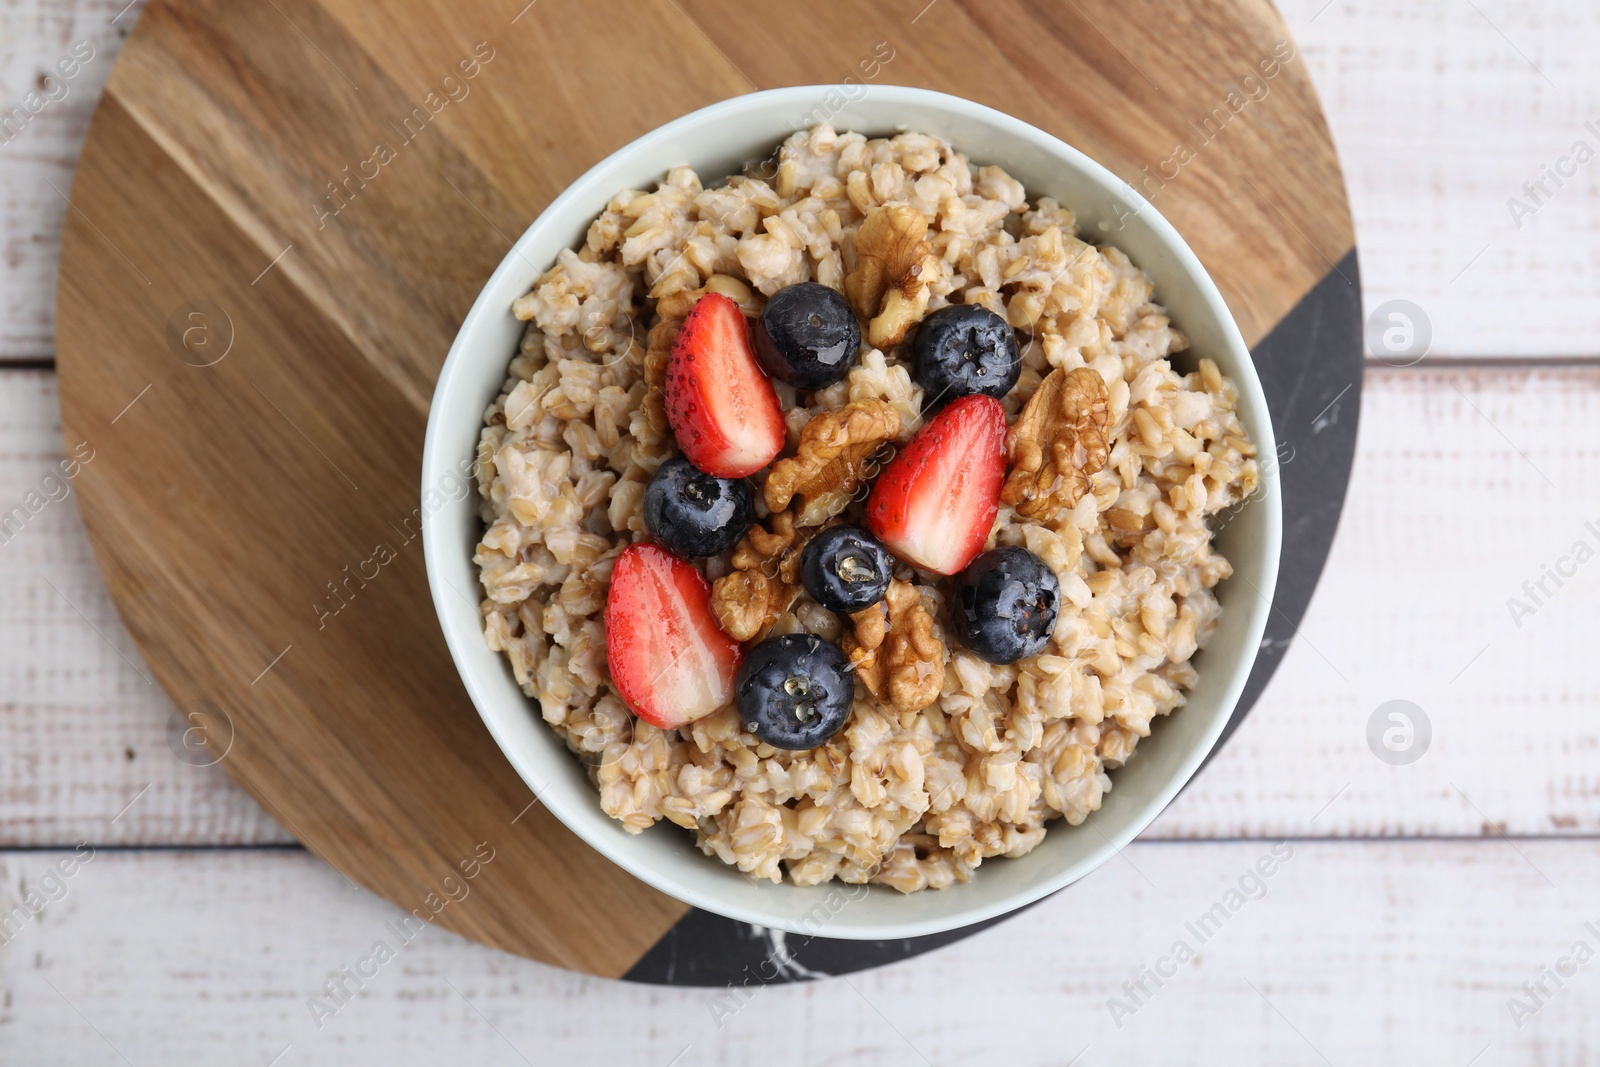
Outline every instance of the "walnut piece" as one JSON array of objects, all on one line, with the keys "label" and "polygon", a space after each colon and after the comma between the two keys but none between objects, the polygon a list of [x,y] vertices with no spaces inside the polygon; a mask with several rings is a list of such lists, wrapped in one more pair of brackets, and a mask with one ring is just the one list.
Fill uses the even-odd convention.
[{"label": "walnut piece", "polygon": [[768,509],[775,514],[787,509],[799,497],[799,526],[816,526],[841,511],[852,495],[871,474],[870,459],[884,443],[892,440],[900,431],[900,417],[891,404],[873,397],[852,402],[837,411],[817,413],[802,429],[796,455],[778,460],[773,466],[762,490]]},{"label": "walnut piece", "polygon": [[650,425],[657,433],[666,434],[669,430],[669,424],[665,413],[663,388],[668,357],[681,320],[675,319],[663,319],[654,325],[647,335],[647,345],[643,360],[643,379],[647,387],[642,406]]},{"label": "walnut piece", "polygon": [[1027,519],[1046,519],[1075,506],[1089,487],[1090,477],[1105,466],[1109,457],[1107,434],[1109,416],[1107,388],[1101,375],[1092,369],[1081,367],[1068,372],[1058,368],[1050,373],[1027,403],[1008,434],[1007,448],[1012,467],[1001,493],[1002,502],[1015,506],[1018,514]]},{"label": "walnut piece", "polygon": [[855,235],[856,268],[845,277],[845,293],[859,316],[869,320],[868,340],[874,347],[885,350],[903,341],[907,332],[925,313],[929,298],[929,283],[940,274],[940,262],[926,239],[928,225],[926,217],[910,204],[884,205],[868,213]]},{"label": "walnut piece", "polygon": [[873,696],[899,713],[918,712],[933,703],[941,693],[947,657],[947,647],[934,629],[934,621],[914,586],[897,579],[891,581],[884,601],[851,615],[852,631],[844,635],[841,644],[858,677]]},{"label": "walnut piece", "polygon": [[657,301],[656,312],[661,319],[684,320],[702,296],[712,292],[720,293],[733,301],[747,317],[759,317],[765,302],[751,290],[749,286],[737,278],[724,274],[712,274],[699,288],[682,288],[660,295]]},{"label": "walnut piece", "polygon": [[764,638],[774,625],[789,609],[798,594],[798,575],[801,553],[808,535],[797,532],[792,514],[783,512],[770,517],[771,531],[758,523],[752,526],[733,551],[730,562],[735,569],[712,583],[711,608],[721,628],[736,640],[747,642]]}]

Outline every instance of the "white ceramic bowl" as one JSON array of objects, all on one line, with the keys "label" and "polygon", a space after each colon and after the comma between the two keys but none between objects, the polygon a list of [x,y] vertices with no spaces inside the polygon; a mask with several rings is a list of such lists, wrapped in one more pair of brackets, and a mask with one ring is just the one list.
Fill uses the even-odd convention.
[{"label": "white ceramic bowl", "polygon": [[913,88],[873,84],[853,102],[828,85],[777,89],[725,100],[658,128],[598,163],[548,206],[493,273],[459,331],[437,383],[428,424],[423,466],[425,555],[432,593],[444,635],[469,694],[500,747],[546,806],[581,838],[635,876],[684,902],[728,917],[798,933],[850,939],[895,939],[951,930],[1012,911],[1084,877],[1140,833],[1199,768],[1235,707],[1260,645],[1275,586],[1281,539],[1281,501],[1273,464],[1264,463],[1264,488],[1223,528],[1217,543],[1237,572],[1220,586],[1221,623],[1197,661],[1199,681],[1184,708],[1157,722],[1128,765],[1112,774],[1113,788],[1085,827],[1054,822],[1041,845],[1022,859],[989,859],[968,883],[906,896],[886,887],[804,886],[756,881],[697,851],[690,833],[666,822],[635,836],[604,814],[584,769],[543,722],[536,706],[517,688],[506,660],[483,643],[473,551],[481,532],[474,492],[464,497],[457,488],[475,453],[484,410],[497,394],[524,327],[508,310],[564,247],[577,247],[608,199],[621,189],[650,187],[673,165],[690,164],[708,184],[771,152],[787,134],[826,113],[835,129],[877,135],[912,129],[945,138],[977,164],[997,164],[1023,183],[1031,200],[1050,195],[1076,213],[1087,238],[1116,244],[1155,281],[1157,298],[1192,342],[1187,360],[1209,355],[1240,387],[1239,413],[1265,458],[1275,456],[1275,441],[1263,392],[1242,337],[1213,282],[1175,229],[1128,185],[1068,144],[1015,118],[960,98]]}]

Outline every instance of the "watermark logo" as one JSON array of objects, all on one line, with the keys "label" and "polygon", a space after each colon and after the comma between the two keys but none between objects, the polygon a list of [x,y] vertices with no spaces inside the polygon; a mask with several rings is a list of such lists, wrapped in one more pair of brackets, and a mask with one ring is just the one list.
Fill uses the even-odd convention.
[{"label": "watermark logo", "polygon": [[[1522,197],[1514,195],[1507,198],[1506,205],[1510,218],[1517,230],[1522,229],[1527,219],[1536,215],[1569,183],[1578,178],[1580,171],[1596,157],[1596,149],[1587,138],[1579,138],[1572,144],[1567,153],[1557,158],[1551,163],[1541,163],[1537,176],[1523,183],[1521,189]],[[1584,125],[1584,131],[1600,143],[1600,121],[1592,119]]]},{"label": "watermark logo", "polygon": [[1264,56],[1242,74],[1221,99],[1197,119],[1189,119],[1171,153],[1154,165],[1146,164],[1132,182],[1123,182],[1123,188],[1134,195],[1124,199],[1112,198],[1104,205],[1116,218],[1102,218],[1095,224],[1101,232],[1120,231],[1142,210],[1141,196],[1150,203],[1212,144],[1219,139],[1233,120],[1245,112],[1252,103],[1259,105],[1270,96],[1271,83],[1298,55],[1294,45],[1286,40],[1279,40],[1269,55]]},{"label": "watermark logo", "polygon": [[388,122],[383,140],[377,141],[370,156],[357,160],[354,166],[344,164],[340,174],[325,182],[327,194],[310,205],[320,230],[354,203],[363,191],[382,174],[384,169],[398,159],[404,148],[417,139],[450,104],[463,102],[472,92],[471,83],[497,55],[496,49],[486,41],[480,41],[441,80],[437,88],[430,89],[420,102],[397,120]]},{"label": "watermark logo", "polygon": [[1596,545],[1600,545],[1600,527],[1592,520],[1583,526],[1583,535],[1574,541],[1566,553],[1556,558],[1554,564],[1542,564],[1538,576],[1524,581],[1521,587],[1523,597],[1513,596],[1507,598],[1506,605],[1512,621],[1517,629],[1522,629],[1525,619],[1534,615],[1560,592],[1566,583],[1577,575],[1579,569],[1596,555]]},{"label": "watermark logo", "polygon": [[1390,366],[1400,368],[1414,366],[1426,356],[1431,346],[1432,336],[1431,320],[1421,307],[1409,300],[1395,299],[1384,302],[1370,313],[1365,322],[1365,340],[1369,354]]},{"label": "watermark logo", "polygon": [[166,323],[166,338],[169,349],[189,366],[201,368],[213,366],[228,355],[234,342],[235,332],[231,318],[224,309],[211,301],[197,300],[182,304],[170,314]]},{"label": "watermark logo", "polygon": [[40,75],[36,88],[29,91],[16,103],[0,103],[0,143],[9,143],[21,134],[36,116],[51,105],[65,100],[71,93],[71,82],[96,55],[95,47],[87,39],[74,42],[68,51],[57,59],[50,70]]},{"label": "watermark logo", "polygon": [[48,906],[66,898],[70,892],[70,882],[82,867],[94,859],[97,850],[82,841],[72,854],[56,861],[44,874],[34,879],[31,887],[26,889],[20,900],[13,904],[0,903],[0,947],[9,945],[29,923],[35,922]]},{"label": "watermark logo", "polygon": [[1381,704],[1372,713],[1367,722],[1366,733],[1368,747],[1380,761],[1393,766],[1405,766],[1419,761],[1430,747],[1432,735],[1431,721],[1423,709],[1411,701],[1396,699]]},{"label": "watermark logo", "polygon": [[460,502],[470,495],[480,478],[478,459],[475,455],[459,462],[455,471],[446,471],[424,495],[422,506],[414,509],[397,524],[391,519],[388,526],[398,535],[393,541],[386,540],[375,545],[368,556],[357,563],[354,573],[348,563],[334,579],[324,582],[329,593],[310,605],[318,621],[318,631],[325,629],[328,621],[337,616],[356,599],[360,591],[379,577],[385,567],[398,558],[401,552],[420,537],[425,516],[430,517],[449,504]]},{"label": "watermark logo", "polygon": [[[1517,1029],[1522,1029],[1530,1019],[1537,1015],[1548,1002],[1596,956],[1595,950],[1586,938],[1580,938],[1573,943],[1569,952],[1543,968],[1533,979],[1523,983],[1520,996],[1514,995],[1507,998],[1507,1009]],[[1593,922],[1585,922],[1584,927],[1586,932],[1600,940],[1600,928]]]},{"label": "watermark logo", "polygon": [[33,519],[50,505],[66,499],[71,493],[72,482],[84,467],[96,457],[95,449],[85,440],[73,448],[69,457],[60,461],[46,471],[21,499],[7,507],[4,502],[0,502],[0,545],[9,544]]},{"label": "watermark logo", "polygon": [[[752,925],[749,930],[753,936],[764,938],[770,948],[757,964],[745,966],[737,979],[728,983],[726,988],[707,997],[705,1004],[719,1031],[754,998],[758,990],[781,979],[816,979],[828,976],[803,965],[795,956],[783,930]],[[866,897],[871,890],[867,883],[830,884],[820,899],[798,921],[807,943],[819,935],[836,916],[852,904]],[[873,877],[880,868],[875,866],[867,878]]]},{"label": "watermark logo", "polygon": [[355,999],[379,974],[384,967],[395,959],[451,904],[463,901],[471,894],[471,883],[496,856],[496,850],[485,840],[477,844],[472,854],[458,861],[459,877],[453,871],[438,880],[439,891],[429,891],[421,905],[408,914],[384,923],[383,935],[374,941],[370,950],[354,962],[331,974],[318,992],[306,997],[306,1006],[319,1031]]},{"label": "watermark logo", "polygon": [[1270,852],[1261,856],[1207,909],[1184,923],[1184,934],[1176,939],[1167,953],[1149,964],[1141,966],[1135,976],[1122,984],[1121,995],[1106,998],[1105,1006],[1115,1027],[1121,1030],[1127,1021],[1145,1007],[1163,987],[1179,975],[1184,965],[1198,957],[1200,949],[1218,935],[1231,919],[1250,903],[1264,898],[1268,892],[1268,881],[1294,858],[1294,848],[1285,840],[1272,846]]},{"label": "watermark logo", "polygon": [[166,735],[168,747],[179,761],[189,766],[202,768],[215,765],[228,755],[235,737],[234,723],[227,711],[210,700],[202,699],[189,702],[176,709],[168,721]]},{"label": "watermark logo", "polygon": [[867,83],[876,79],[882,71],[897,55],[895,47],[886,40],[880,40],[875,45],[871,54],[858,62],[850,73],[836,86],[829,87],[817,104],[809,111],[788,123],[791,131],[801,131],[830,121],[850,104],[863,98],[867,93]]}]

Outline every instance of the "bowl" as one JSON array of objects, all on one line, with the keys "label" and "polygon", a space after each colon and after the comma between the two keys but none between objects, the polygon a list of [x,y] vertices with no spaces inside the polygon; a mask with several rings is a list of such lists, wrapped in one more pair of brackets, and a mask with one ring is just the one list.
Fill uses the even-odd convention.
[{"label": "bowl", "polygon": [[1236,570],[1219,588],[1221,622],[1196,662],[1199,679],[1185,706],[1157,723],[1127,765],[1114,772],[1104,806],[1079,828],[1057,820],[1034,851],[1019,859],[990,859],[964,884],[907,895],[886,887],[830,884],[808,887],[757,881],[697,850],[690,833],[665,821],[636,836],[605,814],[585,772],[515,683],[506,658],[484,644],[473,552],[482,531],[475,493],[453,493],[472,464],[484,412],[500,388],[524,327],[508,310],[565,247],[579,247],[590,224],[617,191],[653,184],[673,165],[689,164],[709,183],[767,155],[789,134],[826,116],[835,129],[878,135],[913,129],[946,139],[976,163],[998,164],[1024,185],[1031,200],[1050,195],[1079,216],[1085,238],[1115,243],[1154,280],[1158,300],[1192,342],[1187,360],[1209,355],[1239,387],[1238,413],[1267,461],[1277,453],[1266,400],[1243,339],[1212,280],[1175,229],[1126,182],[1061,140],[1008,115],[957,97],[908,87],[871,85],[849,101],[837,86],[774,89],[725,100],[657,128],[598,163],[555,199],[516,242],[467,314],[437,381],[428,422],[423,463],[423,530],[427,571],[440,625],[467,691],[502,751],[545,806],[581,838],[632,875],[686,903],[730,918],[795,933],[847,939],[899,939],[955,929],[1014,911],[1072,883],[1111,858],[1147,826],[1200,767],[1230,717],[1254,662],[1274,594],[1281,539],[1281,498],[1273,464],[1264,461],[1262,489],[1227,522],[1216,541]]}]

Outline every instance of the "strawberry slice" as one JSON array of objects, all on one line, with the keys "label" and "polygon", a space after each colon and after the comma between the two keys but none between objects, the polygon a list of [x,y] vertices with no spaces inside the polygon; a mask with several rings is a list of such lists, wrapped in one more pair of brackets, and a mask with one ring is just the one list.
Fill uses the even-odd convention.
[{"label": "strawberry slice", "polygon": [[669,354],[664,383],[665,411],[680,449],[697,470],[721,478],[743,478],[761,469],[775,458],[785,442],[785,427],[777,395],[752,350],[747,322],[734,301],[714,291],[700,298],[682,324]]},{"label": "strawberry slice", "polygon": [[975,393],[957,399],[922,427],[882,471],[866,503],[866,524],[897,556],[915,565],[940,574],[953,575],[963,570],[982,549],[996,517],[1005,470],[1004,453],[1007,417],[999,400]]},{"label": "strawberry slice", "polygon": [[662,729],[675,729],[709,714],[733,700],[735,675],[740,657],[740,644],[719,628],[709,605],[709,585],[697,568],[652,544],[634,544],[623,551],[615,562],[605,613],[608,668],[615,686],[625,703],[642,719]]}]

